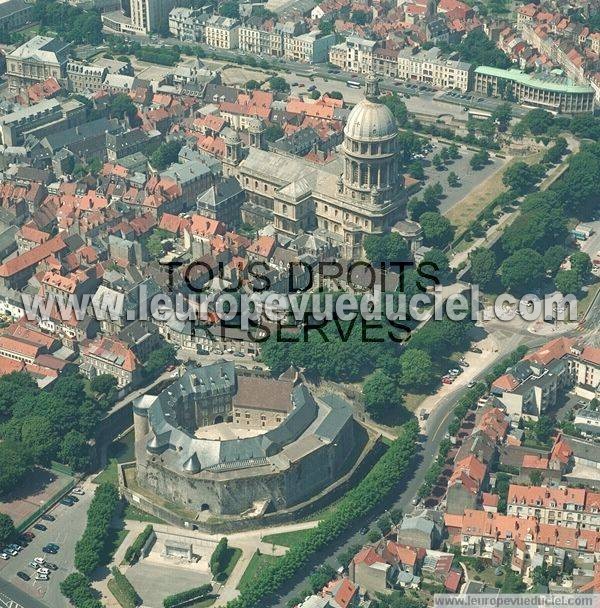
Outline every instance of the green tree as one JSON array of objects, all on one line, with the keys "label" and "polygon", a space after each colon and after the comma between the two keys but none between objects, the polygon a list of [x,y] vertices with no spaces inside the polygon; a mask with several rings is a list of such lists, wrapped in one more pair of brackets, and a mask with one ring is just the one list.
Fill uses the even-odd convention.
[{"label": "green tree", "polygon": [[375,264],[406,261],[410,259],[410,251],[407,242],[397,233],[388,233],[381,235],[369,235],[364,238],[364,247],[367,258]]},{"label": "green tree", "polygon": [[109,105],[109,112],[112,117],[122,119],[127,117],[131,119],[137,115],[137,109],[130,97],[124,94],[116,94]]},{"label": "green tree", "polygon": [[423,230],[424,242],[427,245],[443,248],[452,241],[454,234],[454,228],[447,218],[436,212],[425,212],[420,216],[419,221]]},{"label": "green tree", "polygon": [[0,443],[0,496],[4,495],[8,492],[16,488],[33,466],[33,460],[32,456],[26,448],[20,443],[9,441],[4,441]]},{"label": "green tree", "polygon": [[584,280],[588,277],[592,270],[592,262],[590,257],[586,252],[579,251],[572,254],[569,259],[570,259],[571,269],[576,272],[580,279]]},{"label": "green tree", "polygon": [[513,190],[518,195],[522,195],[530,191],[535,185],[530,167],[526,162],[518,161],[508,167],[505,171],[502,178],[504,185]]},{"label": "green tree", "polygon": [[90,386],[91,390],[98,394],[107,395],[117,387],[117,379],[113,375],[107,374],[100,374],[93,377],[90,381]]},{"label": "green tree", "polygon": [[455,172],[451,171],[448,175],[447,181],[448,181],[449,186],[455,188],[460,187],[461,183],[459,178],[457,174]]},{"label": "green tree", "polygon": [[544,275],[544,264],[542,256],[536,250],[524,248],[517,251],[507,258],[500,267],[501,281],[505,288],[512,292],[523,293],[539,285]]},{"label": "green tree", "polygon": [[229,552],[228,541],[226,537],[222,537],[212,553],[210,560],[210,567],[213,575],[218,581],[224,572],[227,566],[227,557]]},{"label": "green tree", "polygon": [[448,155],[451,160],[456,160],[460,158],[461,158],[460,152],[458,147],[456,143],[452,142],[448,147],[447,149],[448,151]]},{"label": "green tree", "polygon": [[343,99],[343,95],[340,91],[334,90],[326,94],[330,97],[330,98],[338,100],[342,100]]},{"label": "green tree", "polygon": [[554,432],[554,423],[552,419],[548,416],[544,414],[541,414],[535,423],[533,428],[536,439],[541,443],[546,444],[549,442]]},{"label": "green tree", "polygon": [[554,276],[560,268],[567,255],[567,251],[565,247],[561,245],[555,245],[548,248],[544,254],[543,254],[545,270]]},{"label": "green tree", "polygon": [[253,79],[246,81],[245,88],[250,91],[254,90],[259,89],[261,85],[260,84],[259,82]]},{"label": "green tree", "polygon": [[290,86],[284,78],[279,76],[272,76],[269,80],[270,87],[272,91],[281,92],[290,92]]},{"label": "green tree", "polygon": [[427,352],[417,349],[408,349],[400,357],[401,372],[399,382],[413,392],[417,392],[430,384],[433,377],[433,366],[431,358]]},{"label": "green tree", "polygon": [[395,381],[381,370],[376,370],[366,378],[363,384],[362,394],[365,407],[371,414],[378,414],[387,409],[396,407],[402,403],[402,398]]},{"label": "green tree", "polygon": [[502,132],[505,132],[510,124],[512,116],[512,108],[511,104],[504,103],[496,107],[496,108],[492,114],[491,119],[498,125],[498,129]]},{"label": "green tree", "polygon": [[447,280],[450,274],[450,269],[448,256],[440,249],[436,248],[432,248],[425,253],[420,264],[421,267],[430,274],[436,275],[436,276],[442,284]]},{"label": "green tree", "polygon": [[489,249],[479,248],[472,251],[469,257],[471,264],[471,272],[472,282],[479,285],[484,288],[490,285],[496,276],[496,272],[498,267],[496,257],[493,251]]},{"label": "green tree", "polygon": [[47,418],[37,415],[33,415],[23,419],[21,430],[21,439],[24,446],[32,456],[35,462],[41,464],[49,464],[50,460],[54,458],[58,449],[59,441],[52,424]]},{"label": "green tree", "polygon": [[399,126],[405,126],[409,120],[408,111],[404,102],[398,94],[392,92],[392,95],[387,95],[379,97],[379,102],[382,103],[388,107],[392,113],[396,121]]},{"label": "green tree", "polygon": [[574,270],[560,270],[556,273],[555,282],[556,289],[563,294],[571,294],[578,295],[581,289],[582,284],[580,275]]},{"label": "green tree", "polygon": [[521,120],[527,130],[533,135],[541,135],[547,132],[552,125],[554,121],[552,114],[540,108],[536,108],[529,111],[527,115]]},{"label": "green tree", "polygon": [[75,430],[71,430],[63,437],[60,443],[60,448],[58,454],[58,459],[69,466],[76,471],[84,471],[88,469],[91,463],[90,454],[90,449],[87,440],[83,434]]},{"label": "green tree", "polygon": [[240,15],[239,10],[239,4],[234,1],[227,1],[219,5],[219,14],[225,17],[237,19]]},{"label": "green tree", "polygon": [[12,518],[8,515],[4,513],[0,513],[0,543],[4,544],[9,541],[15,532],[14,524]]},{"label": "green tree", "polygon": [[284,136],[284,130],[280,125],[276,123],[271,123],[265,130],[265,137],[267,141],[272,142],[277,140]]},{"label": "green tree", "polygon": [[176,140],[162,143],[151,155],[149,159],[150,163],[154,169],[160,171],[165,169],[173,163],[177,161],[179,153],[183,145],[183,142]]},{"label": "green tree", "polygon": [[472,30],[463,40],[458,48],[462,58],[466,61],[473,63],[475,67],[482,65],[491,66],[501,68],[508,68],[511,64],[510,60],[486,35],[481,29]]},{"label": "green tree", "polygon": [[478,151],[471,157],[470,161],[470,165],[473,170],[481,170],[485,165],[489,163],[489,153],[484,149]]},{"label": "green tree", "polygon": [[539,486],[542,484],[543,480],[543,475],[541,471],[537,469],[534,470],[533,470],[529,473],[529,477],[530,481],[533,486]]}]

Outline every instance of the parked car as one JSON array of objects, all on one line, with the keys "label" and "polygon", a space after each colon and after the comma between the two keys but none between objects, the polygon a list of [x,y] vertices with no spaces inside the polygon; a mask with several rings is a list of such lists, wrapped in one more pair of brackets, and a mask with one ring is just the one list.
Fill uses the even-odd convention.
[{"label": "parked car", "polygon": [[448,373],[452,376],[458,376],[463,371],[458,368],[451,368]]},{"label": "parked car", "polygon": [[33,561],[38,564],[41,565],[45,564],[46,561],[45,558],[41,557],[35,557]]},{"label": "parked car", "polygon": [[234,356],[237,357],[245,357],[245,354],[241,351],[236,351],[235,353],[234,351]]},{"label": "parked car", "polygon": [[367,534],[368,530],[368,527],[363,527],[359,530],[359,534],[363,535]]},{"label": "parked car", "polygon": [[56,564],[47,562],[46,565],[47,568],[54,571],[58,570],[58,566]]},{"label": "parked car", "polygon": [[31,578],[28,574],[22,571],[19,571],[16,573],[18,577],[25,581],[29,581]]},{"label": "parked car", "polygon": [[60,504],[71,507],[72,506],[74,505],[74,501],[71,500],[67,498],[62,498],[59,502]]},{"label": "parked car", "polygon": [[53,522],[57,519],[52,515],[48,514],[43,514],[40,518],[46,521]]},{"label": "parked car", "polygon": [[35,576],[35,580],[42,581],[47,581],[49,580],[49,576],[47,574],[43,574],[37,573]]},{"label": "parked car", "polygon": [[58,551],[60,547],[57,544],[53,543],[48,543],[46,546],[54,550],[54,551]]},{"label": "parked car", "polygon": [[445,376],[441,380],[443,384],[447,384],[448,385],[453,383],[453,379],[451,377]]},{"label": "parked car", "polygon": [[34,533],[30,531],[26,531],[21,534],[21,536],[25,538],[29,541],[33,540],[35,538],[35,534]]},{"label": "parked car", "polygon": [[39,567],[36,571],[40,574],[48,575],[50,574],[50,570],[48,568],[44,567]]},{"label": "parked car", "polygon": [[32,561],[28,563],[28,566],[37,571],[37,570],[40,566],[41,565],[33,561]]},{"label": "parked car", "polygon": [[482,354],[483,350],[477,347],[472,347],[468,349],[470,350],[469,351],[474,353],[481,354]]},{"label": "parked car", "polygon": [[51,547],[47,545],[42,548],[42,550],[43,552],[49,554],[56,554],[57,552],[57,550],[56,550]]},{"label": "parked car", "polygon": [[468,389],[469,388],[473,388],[475,386],[476,382],[473,380],[471,381],[467,384]]},{"label": "parked car", "polygon": [[0,552],[0,559],[5,560],[6,560],[10,559],[10,555],[8,553],[4,552]]},{"label": "parked car", "polygon": [[75,503],[79,502],[79,498],[76,497],[76,496],[69,494],[66,498],[70,500]]},{"label": "parked car", "polygon": [[45,531],[47,530],[47,526],[44,526],[46,525],[39,523],[37,523],[33,525],[33,528],[40,531]]},{"label": "parked car", "polygon": [[79,495],[83,495],[85,494],[84,490],[78,487],[74,487],[72,491],[72,494]]}]

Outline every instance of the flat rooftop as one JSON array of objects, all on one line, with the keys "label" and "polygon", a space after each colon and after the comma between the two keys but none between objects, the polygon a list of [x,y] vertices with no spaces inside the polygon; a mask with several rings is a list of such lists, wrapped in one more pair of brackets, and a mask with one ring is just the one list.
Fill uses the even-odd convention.
[{"label": "flat rooftop", "polygon": [[577,84],[573,80],[561,75],[549,73],[547,74],[528,74],[517,68],[504,69],[487,66],[480,66],[475,69],[475,73],[485,75],[496,77],[512,81],[523,85],[550,91],[565,93],[594,93],[594,91],[590,86]]}]

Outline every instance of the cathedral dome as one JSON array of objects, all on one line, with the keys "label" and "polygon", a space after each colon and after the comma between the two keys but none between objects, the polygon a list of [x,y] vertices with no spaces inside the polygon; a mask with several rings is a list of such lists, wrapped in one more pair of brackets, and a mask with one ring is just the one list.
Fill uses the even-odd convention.
[{"label": "cathedral dome", "polygon": [[345,136],[353,140],[366,142],[380,140],[386,140],[396,136],[398,132],[398,128],[395,120],[391,112],[387,106],[365,99],[356,105],[349,114],[346,126],[344,130]]}]

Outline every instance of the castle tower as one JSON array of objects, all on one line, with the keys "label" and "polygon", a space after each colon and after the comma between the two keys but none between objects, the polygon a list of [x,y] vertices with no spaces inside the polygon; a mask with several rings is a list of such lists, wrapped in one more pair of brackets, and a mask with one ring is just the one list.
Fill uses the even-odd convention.
[{"label": "castle tower", "polygon": [[136,399],[133,404],[134,440],[135,456],[138,469],[145,466],[147,457],[146,444],[147,438],[150,431],[150,427],[148,419],[148,410],[156,398],[156,397],[145,395]]}]

